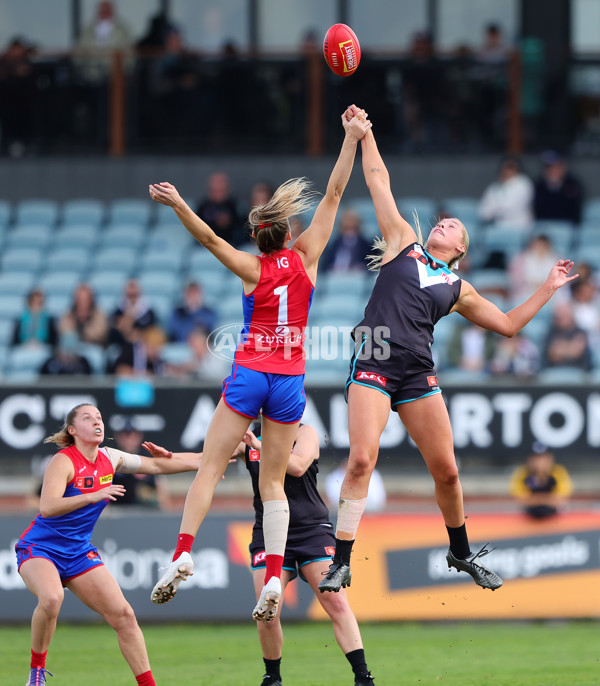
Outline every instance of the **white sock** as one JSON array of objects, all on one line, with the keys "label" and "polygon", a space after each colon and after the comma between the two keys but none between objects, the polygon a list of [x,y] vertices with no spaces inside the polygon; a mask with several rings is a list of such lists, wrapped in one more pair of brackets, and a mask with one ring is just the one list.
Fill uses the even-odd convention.
[{"label": "white sock", "polygon": [[289,508],[287,500],[272,500],[263,503],[263,533],[265,545],[265,551],[266,555],[276,555],[283,556],[285,551],[289,522]]},{"label": "white sock", "polygon": [[336,535],[340,532],[350,535],[353,541],[356,537],[358,527],[366,506],[367,497],[357,500],[351,500],[340,498],[339,502]]}]

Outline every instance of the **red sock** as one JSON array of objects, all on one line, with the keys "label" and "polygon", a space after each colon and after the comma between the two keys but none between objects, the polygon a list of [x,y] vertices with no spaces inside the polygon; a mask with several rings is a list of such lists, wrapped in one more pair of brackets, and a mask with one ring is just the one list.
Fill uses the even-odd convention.
[{"label": "red sock", "polygon": [[156,684],[152,674],[151,670],[136,676],[136,679],[138,686],[156,686]]},{"label": "red sock", "polygon": [[173,557],[173,561],[176,559],[184,552],[190,553],[195,537],[191,535],[187,534],[180,534],[178,538],[177,546],[174,553]]},{"label": "red sock", "polygon": [[272,555],[266,555],[266,564],[265,585],[269,580],[273,576],[280,578],[281,576],[283,561],[284,560],[283,556],[271,554]]},{"label": "red sock", "polygon": [[32,648],[31,653],[31,668],[36,668],[38,667],[45,668],[46,662],[47,650],[42,653],[37,653]]}]

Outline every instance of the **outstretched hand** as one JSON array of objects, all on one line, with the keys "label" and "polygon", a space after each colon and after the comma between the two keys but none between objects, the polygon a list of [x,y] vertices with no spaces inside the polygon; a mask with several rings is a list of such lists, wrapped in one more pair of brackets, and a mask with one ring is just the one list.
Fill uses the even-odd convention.
[{"label": "outstretched hand", "polygon": [[364,110],[360,110],[354,106],[350,106],[344,113],[341,118],[343,126],[347,135],[353,138],[357,141],[361,140],[364,136],[372,127],[372,123],[368,120],[366,112]]},{"label": "outstretched hand", "polygon": [[261,446],[261,442],[252,431],[248,429],[241,441],[253,449],[260,450]]},{"label": "outstretched hand", "polygon": [[158,184],[149,184],[149,193],[151,198],[157,202],[168,206],[175,207],[183,203],[183,201],[175,186],[167,182],[162,182]]},{"label": "outstretched hand", "polygon": [[161,446],[159,446],[149,441],[145,441],[141,444],[143,448],[154,457],[165,458],[172,458],[172,452]]},{"label": "outstretched hand", "polygon": [[574,265],[574,262],[569,260],[559,260],[552,268],[549,273],[546,283],[553,289],[557,289],[579,277],[579,274],[569,275],[571,270]]}]

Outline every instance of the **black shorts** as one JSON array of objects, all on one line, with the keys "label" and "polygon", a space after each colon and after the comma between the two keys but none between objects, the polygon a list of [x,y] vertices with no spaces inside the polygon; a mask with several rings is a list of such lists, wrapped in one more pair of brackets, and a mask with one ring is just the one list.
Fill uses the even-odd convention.
[{"label": "black shorts", "polygon": [[353,383],[373,388],[389,397],[392,409],[402,403],[409,402],[441,392],[435,370],[431,358],[394,343],[376,342],[371,337],[364,337],[357,343],[350,367],[350,372],[346,385],[346,398],[349,386]]},{"label": "black shorts", "polygon": [[[303,566],[312,562],[332,559],[335,552],[335,538],[331,523],[323,523],[315,527],[298,532],[288,531],[288,538],[284,555],[283,568],[291,573],[290,581],[294,579],[299,575],[302,580],[306,581],[301,570]],[[251,568],[254,570],[266,567],[266,555],[262,532],[253,532],[253,538],[249,547],[251,558]]]}]

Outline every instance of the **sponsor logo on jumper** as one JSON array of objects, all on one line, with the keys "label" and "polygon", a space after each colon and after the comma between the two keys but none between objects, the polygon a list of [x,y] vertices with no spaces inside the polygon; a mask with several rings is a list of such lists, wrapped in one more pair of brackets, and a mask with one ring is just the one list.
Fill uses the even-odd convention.
[{"label": "sponsor logo on jumper", "polygon": [[438,384],[438,380],[436,376],[428,376],[427,379],[429,386],[437,386]]},{"label": "sponsor logo on jumper", "polygon": [[378,383],[383,386],[386,386],[387,382],[387,378],[381,375],[377,374],[373,372],[369,372],[361,371],[356,376],[356,380],[367,380],[379,382]]},{"label": "sponsor logo on jumper", "polygon": [[260,451],[255,449],[251,449],[249,452],[249,461],[260,461]]},{"label": "sponsor logo on jumper", "polygon": [[335,546],[325,546],[324,551],[325,549],[325,554],[332,556],[335,554]]},{"label": "sponsor logo on jumper", "polygon": [[98,558],[100,557],[96,551],[90,551],[87,553],[87,557],[91,560]]},{"label": "sponsor logo on jumper", "polygon": [[99,481],[101,485],[107,484],[108,483],[112,483],[112,475],[107,475],[100,477]]},{"label": "sponsor logo on jumper", "polygon": [[93,488],[94,484],[94,477],[88,476],[86,477],[78,477],[75,481],[75,487],[79,489],[88,489]]}]

